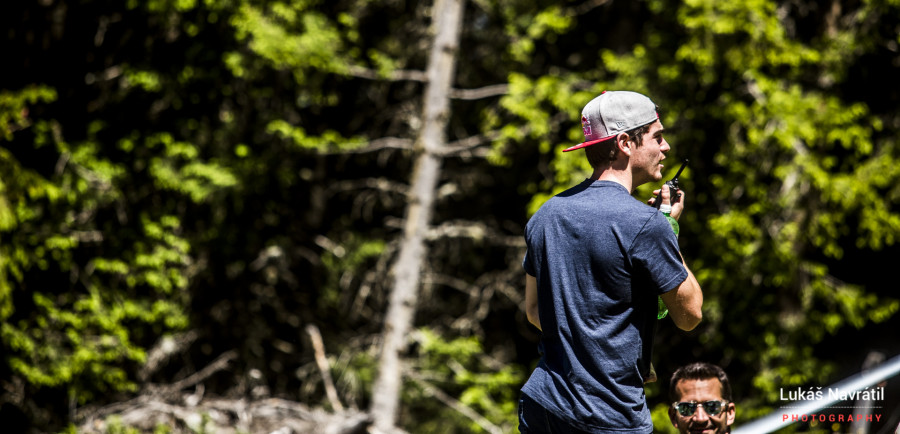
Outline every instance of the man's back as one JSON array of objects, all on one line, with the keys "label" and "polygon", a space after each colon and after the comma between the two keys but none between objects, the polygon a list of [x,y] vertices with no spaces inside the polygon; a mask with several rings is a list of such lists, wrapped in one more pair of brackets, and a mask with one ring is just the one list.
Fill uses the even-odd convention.
[{"label": "man's back", "polygon": [[678,286],[688,275],[682,266],[675,238],[664,217],[656,210],[632,198],[626,188],[616,182],[587,180],[547,202],[530,220],[526,229],[528,253],[523,264],[527,273],[537,278],[542,330],[542,360],[522,391],[548,410],[580,428],[591,431],[633,428],[635,432],[649,432],[652,428],[643,392],[643,379],[649,371],[650,348],[656,323],[657,295]]}]

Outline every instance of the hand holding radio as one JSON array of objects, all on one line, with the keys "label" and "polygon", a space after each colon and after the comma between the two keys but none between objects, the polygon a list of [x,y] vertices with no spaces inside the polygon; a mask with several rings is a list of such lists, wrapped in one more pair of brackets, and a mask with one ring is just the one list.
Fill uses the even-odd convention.
[{"label": "hand holding radio", "polygon": [[[670,204],[677,202],[681,195],[678,178],[687,165],[689,161],[686,159],[673,178],[665,182],[665,185],[669,186],[670,198]],[[654,200],[653,206],[659,210],[662,203],[662,188],[660,188],[659,195]]]}]

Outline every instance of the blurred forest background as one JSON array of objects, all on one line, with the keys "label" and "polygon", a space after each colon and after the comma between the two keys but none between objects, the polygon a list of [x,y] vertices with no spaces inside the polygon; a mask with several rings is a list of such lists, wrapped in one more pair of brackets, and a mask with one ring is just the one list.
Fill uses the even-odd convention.
[{"label": "blurred forest background", "polygon": [[[900,0],[435,0],[23,0],[3,2],[0,98],[0,416],[5,429],[26,432],[125,432],[137,428],[168,432],[347,432],[397,428],[413,433],[516,432],[518,391],[538,359],[538,334],[524,316],[523,227],[542,201],[590,174],[582,153],[561,154],[560,149],[581,141],[581,107],[602,90],[636,90],[658,102],[672,148],[664,177],[669,179],[683,158],[691,161],[681,180],[689,198],[679,244],[705,292],[704,322],[690,334],[678,331],[667,318],[660,323],[653,360],[662,381],[646,387],[658,432],[668,432],[666,379],[679,365],[701,360],[723,365],[735,384],[738,425],[778,410],[780,388],[823,387],[860,371],[867,357],[900,355],[897,268],[900,245]],[[900,422],[896,379],[888,381],[883,421]],[[646,185],[635,194],[644,201],[656,186]],[[838,425],[790,429],[846,430]]]}]

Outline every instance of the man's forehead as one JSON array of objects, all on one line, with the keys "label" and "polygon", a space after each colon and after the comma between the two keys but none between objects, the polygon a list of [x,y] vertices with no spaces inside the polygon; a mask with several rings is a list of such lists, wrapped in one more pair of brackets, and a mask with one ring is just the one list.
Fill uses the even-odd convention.
[{"label": "man's forehead", "polygon": [[704,379],[685,379],[679,380],[675,387],[676,393],[680,400],[719,400],[723,399],[722,394],[722,383],[716,378],[706,378]]}]

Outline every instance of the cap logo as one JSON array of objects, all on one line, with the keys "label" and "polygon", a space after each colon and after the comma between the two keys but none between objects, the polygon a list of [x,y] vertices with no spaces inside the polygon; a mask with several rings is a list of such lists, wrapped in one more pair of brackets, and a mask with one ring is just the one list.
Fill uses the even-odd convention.
[{"label": "cap logo", "polygon": [[585,137],[590,137],[592,134],[592,129],[590,124],[590,120],[586,117],[582,116],[581,120],[583,129],[583,134],[584,132]]},{"label": "cap logo", "polygon": [[625,128],[625,122],[621,121],[615,121],[617,128],[621,130]]}]

